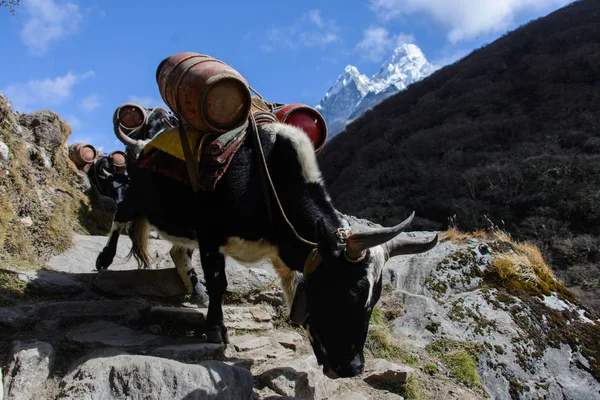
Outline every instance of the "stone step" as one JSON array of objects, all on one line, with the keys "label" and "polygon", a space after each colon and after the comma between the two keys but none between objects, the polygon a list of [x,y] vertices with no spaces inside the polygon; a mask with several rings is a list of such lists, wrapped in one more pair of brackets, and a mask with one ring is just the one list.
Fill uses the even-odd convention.
[{"label": "stone step", "polygon": [[164,269],[141,269],[117,271],[106,270],[99,272],[93,282],[94,289],[106,294],[115,296],[135,298],[136,297],[145,297],[181,301],[187,293],[185,286],[175,268],[168,268]]},{"label": "stone step", "polygon": [[225,345],[212,343],[197,343],[195,344],[173,345],[160,347],[153,350],[148,354],[152,356],[170,359],[185,363],[196,363],[202,361],[221,358],[225,349]]},{"label": "stone step", "polygon": [[163,341],[163,337],[128,328],[111,322],[98,320],[81,326],[67,333],[66,338],[68,341],[88,347],[117,347],[121,348],[136,347],[155,344]]},{"label": "stone step", "polygon": [[13,329],[19,329],[26,325],[32,324],[46,320],[59,320],[63,321],[76,320],[82,318],[113,318],[120,317],[128,321],[139,320],[142,316],[146,315],[150,308],[150,304],[146,301],[137,299],[125,299],[123,300],[94,300],[72,301],[41,301],[34,304],[20,305],[0,308],[0,324]]},{"label": "stone step", "polygon": [[[272,330],[273,326],[272,320],[274,313],[273,309],[267,305],[254,305],[252,306],[223,306],[224,322],[229,329],[251,331]],[[150,309],[150,315],[155,319],[183,322],[200,326],[205,324],[208,309],[205,307],[200,307],[188,306],[184,307],[164,306],[155,306]]]}]

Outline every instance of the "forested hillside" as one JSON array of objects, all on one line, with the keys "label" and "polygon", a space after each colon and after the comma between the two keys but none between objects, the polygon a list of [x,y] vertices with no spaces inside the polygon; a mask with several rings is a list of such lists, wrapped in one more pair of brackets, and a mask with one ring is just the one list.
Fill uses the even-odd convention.
[{"label": "forested hillside", "polygon": [[568,285],[591,291],[599,288],[600,250],[600,1],[585,0],[576,2],[543,18],[533,21],[388,99],[356,121],[327,145],[319,160],[334,201],[340,211],[365,217],[383,224],[396,223],[416,209],[415,229],[446,229],[452,216],[461,229],[472,230],[489,226],[490,221],[509,231],[515,238],[532,240],[541,247],[553,267]]}]

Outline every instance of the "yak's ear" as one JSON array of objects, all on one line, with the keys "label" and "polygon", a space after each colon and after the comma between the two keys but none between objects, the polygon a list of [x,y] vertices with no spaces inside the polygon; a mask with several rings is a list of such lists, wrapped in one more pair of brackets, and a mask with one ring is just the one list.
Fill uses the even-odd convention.
[{"label": "yak's ear", "polygon": [[301,326],[303,326],[306,321],[308,316],[308,312],[306,292],[306,285],[304,281],[305,280],[301,280],[297,287],[292,304],[289,318],[292,323]]}]

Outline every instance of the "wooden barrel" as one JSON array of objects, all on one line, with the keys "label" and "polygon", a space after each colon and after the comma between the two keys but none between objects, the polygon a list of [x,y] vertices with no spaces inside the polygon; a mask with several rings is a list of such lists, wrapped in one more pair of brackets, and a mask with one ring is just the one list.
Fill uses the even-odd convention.
[{"label": "wooden barrel", "polygon": [[[184,52],[169,57],[162,61],[157,70],[156,77],[162,99],[175,113],[180,115],[185,121],[200,131],[207,132],[223,133],[234,129],[245,123],[250,113],[251,97],[247,82],[236,70],[224,63],[209,56],[191,52]],[[178,104],[181,109],[177,109]]]},{"label": "wooden barrel", "polygon": [[306,133],[310,139],[317,155],[320,153],[325,145],[327,137],[327,126],[325,121],[321,114],[313,108],[303,104],[296,103],[285,105],[275,111],[275,115],[280,122],[298,127]]},{"label": "wooden barrel", "polygon": [[92,163],[95,159],[97,154],[96,149],[91,145],[86,143],[78,142],[80,143],[75,143],[69,146],[68,151],[70,159],[75,163],[77,167],[81,168],[88,164]]},{"label": "wooden barrel", "polygon": [[129,145],[131,141],[130,136],[131,133],[141,128],[145,125],[147,116],[146,109],[139,105],[134,103],[122,103],[115,111],[113,115],[113,121],[114,131],[118,139],[125,144]]},{"label": "wooden barrel", "polygon": [[109,153],[108,157],[110,158],[117,173],[122,174],[126,173],[127,163],[126,159],[127,159],[126,153],[122,151],[118,150],[116,150]]}]

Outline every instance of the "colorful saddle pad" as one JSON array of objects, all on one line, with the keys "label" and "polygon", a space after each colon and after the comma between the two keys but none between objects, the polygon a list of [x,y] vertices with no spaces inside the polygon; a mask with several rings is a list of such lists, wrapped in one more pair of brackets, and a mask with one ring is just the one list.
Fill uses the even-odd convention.
[{"label": "colorful saddle pad", "polygon": [[[246,136],[247,130],[247,123],[231,131],[222,134],[204,133],[190,127],[186,127],[186,134],[195,159],[198,164],[198,173],[199,187],[205,191],[212,191],[225,173],[233,158],[241,146]],[[158,135],[145,146],[139,164],[139,168],[147,168],[166,176],[191,185],[177,126]]]}]

